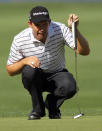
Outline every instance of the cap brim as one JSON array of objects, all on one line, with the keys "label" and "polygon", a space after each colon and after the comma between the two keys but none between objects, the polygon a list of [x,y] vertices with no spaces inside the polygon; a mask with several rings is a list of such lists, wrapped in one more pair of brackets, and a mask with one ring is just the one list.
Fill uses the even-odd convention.
[{"label": "cap brim", "polygon": [[38,17],[40,18],[35,18],[31,19],[32,22],[36,24],[43,21],[50,21],[48,22],[52,21],[48,18],[44,17]]}]

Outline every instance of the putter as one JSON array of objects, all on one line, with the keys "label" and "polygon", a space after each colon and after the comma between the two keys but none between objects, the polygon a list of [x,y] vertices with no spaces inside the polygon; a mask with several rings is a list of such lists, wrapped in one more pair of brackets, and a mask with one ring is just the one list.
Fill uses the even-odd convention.
[{"label": "putter", "polygon": [[72,31],[73,37],[73,41],[75,45],[75,70],[76,82],[77,92],[76,96],[77,94],[76,99],[76,103],[78,108],[79,114],[78,114],[72,117],[75,119],[79,118],[85,114],[81,112],[79,102],[77,101],[78,93],[79,89],[77,85],[78,80],[77,79],[77,47],[76,34],[76,27],[75,22],[72,22]]}]

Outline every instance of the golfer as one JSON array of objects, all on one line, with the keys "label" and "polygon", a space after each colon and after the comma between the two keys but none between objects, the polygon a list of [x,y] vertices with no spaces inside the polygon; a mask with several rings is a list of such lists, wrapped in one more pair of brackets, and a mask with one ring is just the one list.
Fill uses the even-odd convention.
[{"label": "golfer", "polygon": [[[52,21],[46,8],[41,6],[36,6],[30,11],[28,23],[29,27],[22,31],[17,35],[14,38],[11,47],[9,57],[8,59],[6,68],[10,76],[13,76],[18,74],[21,73],[22,77],[22,82],[24,86],[24,88],[28,90],[29,94],[31,95],[32,105],[32,110],[28,117],[29,120],[40,119],[40,118],[45,116],[46,115],[45,110],[46,107],[48,110],[50,120],[51,119],[60,119],[61,117],[60,107],[63,103],[66,100],[71,98],[75,95],[76,91],[76,82],[72,75],[65,67],[65,48],[64,50],[65,45],[66,45],[74,50],[75,50],[75,46],[73,42],[73,38],[71,28],[72,30],[72,21],[74,21],[78,28],[79,20],[78,16],[74,14],[70,14],[68,20],[68,26],[65,26],[64,24],[57,22]],[[81,34],[77,27],[76,31],[77,35],[77,53],[81,54],[82,55],[88,55],[90,51],[89,46],[87,41]],[[45,100],[43,98],[43,92],[48,92],[48,93]]]}]

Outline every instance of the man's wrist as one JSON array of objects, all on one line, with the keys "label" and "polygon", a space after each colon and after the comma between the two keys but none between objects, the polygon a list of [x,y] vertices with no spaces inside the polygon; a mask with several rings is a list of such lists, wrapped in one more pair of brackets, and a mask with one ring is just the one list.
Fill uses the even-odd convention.
[{"label": "man's wrist", "polygon": [[68,26],[68,27],[72,33],[72,27]]},{"label": "man's wrist", "polygon": [[25,66],[26,64],[25,59],[26,58],[22,59],[21,64],[22,62],[22,66]]}]

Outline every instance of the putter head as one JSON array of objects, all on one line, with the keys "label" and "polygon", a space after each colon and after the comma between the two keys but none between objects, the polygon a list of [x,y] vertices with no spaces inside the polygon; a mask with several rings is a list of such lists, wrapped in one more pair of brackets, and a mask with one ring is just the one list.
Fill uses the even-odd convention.
[{"label": "putter head", "polygon": [[81,113],[72,117],[75,119],[79,118],[85,114]]}]

